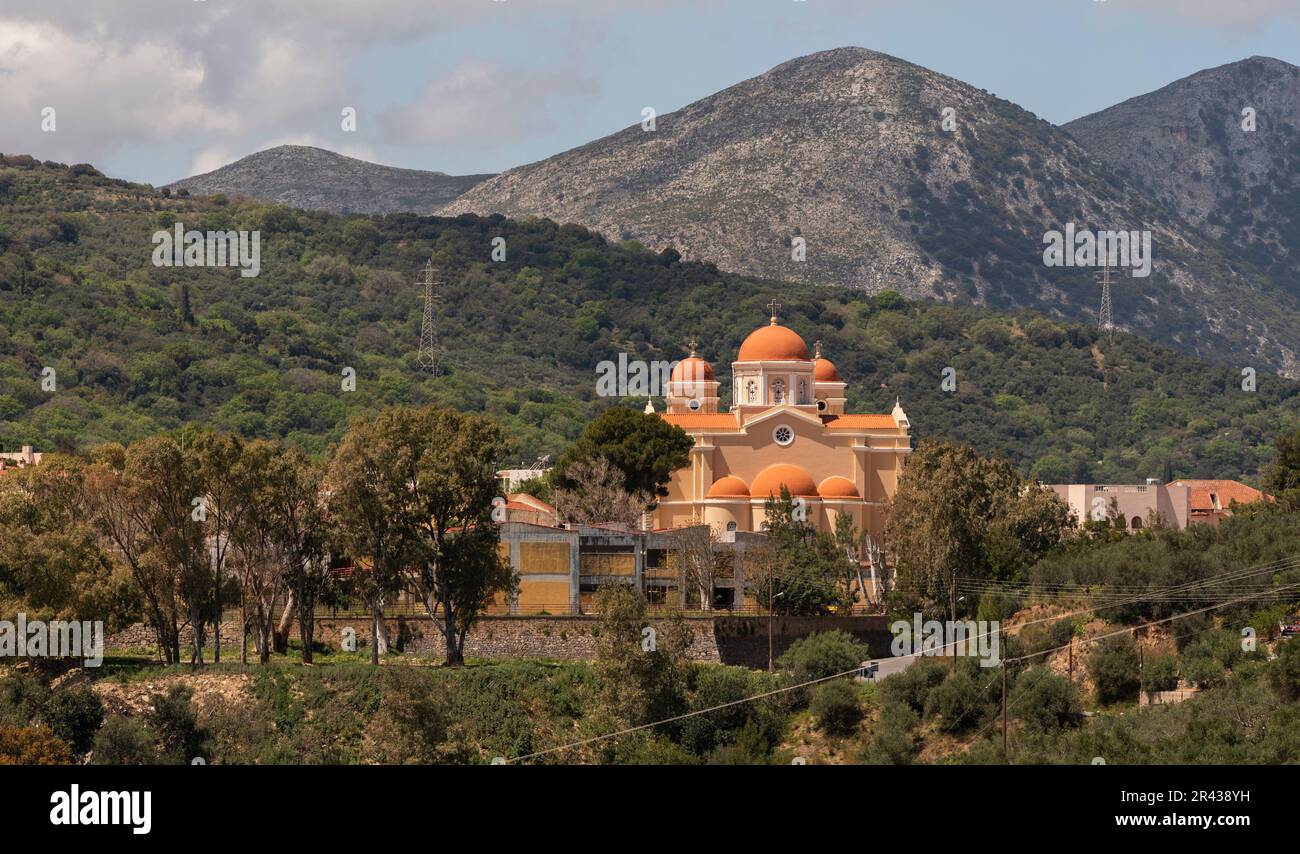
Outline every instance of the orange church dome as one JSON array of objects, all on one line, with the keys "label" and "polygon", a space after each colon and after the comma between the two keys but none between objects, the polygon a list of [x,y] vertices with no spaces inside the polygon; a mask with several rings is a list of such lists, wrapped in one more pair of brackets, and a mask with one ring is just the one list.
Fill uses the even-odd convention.
[{"label": "orange church dome", "polygon": [[818,489],[819,494],[824,498],[861,498],[860,494],[854,483],[847,478],[840,476],[831,476],[822,481]]},{"label": "orange church dome", "polygon": [[801,467],[793,464],[780,463],[768,466],[755,477],[751,489],[751,494],[758,498],[766,498],[770,495],[779,496],[783,484],[792,496],[818,497],[818,493],[815,482],[807,471]]},{"label": "orange church dome", "polygon": [[814,380],[820,382],[843,382],[834,364],[830,361],[824,358],[817,358],[814,362]]},{"label": "orange church dome", "polygon": [[778,325],[774,319],[771,324],[757,329],[746,338],[739,349],[738,361],[789,360],[808,360],[809,356],[807,346],[801,337],[791,329]]},{"label": "orange church dome", "polygon": [[707,497],[714,498],[741,497],[746,498],[750,497],[750,490],[740,478],[728,475],[721,478],[714,482],[707,493]]},{"label": "orange church dome", "polygon": [[676,382],[688,382],[711,381],[715,379],[712,367],[709,362],[699,357],[693,355],[680,361],[673,368],[670,380]]}]

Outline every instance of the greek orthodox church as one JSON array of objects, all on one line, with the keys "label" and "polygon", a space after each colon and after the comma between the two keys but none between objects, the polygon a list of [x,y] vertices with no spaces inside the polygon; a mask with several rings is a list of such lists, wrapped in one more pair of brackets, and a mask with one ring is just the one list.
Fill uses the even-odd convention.
[{"label": "greek orthodox church", "polygon": [[799,509],[816,528],[833,532],[837,512],[847,512],[860,532],[882,534],[885,504],[894,494],[905,456],[910,452],[909,420],[898,402],[889,414],[846,414],[846,384],[818,346],[812,356],[800,334],[778,323],[774,300],[769,324],[758,328],[744,340],[732,365],[732,404],[728,411],[719,411],[718,383],[711,365],[694,352],[675,366],[666,390],[664,420],[683,429],[694,440],[689,465],[675,472],[654,513],[654,529],[674,528],[707,521],[720,532],[761,531],[765,520],[765,500],[785,486],[793,497],[803,498]]}]

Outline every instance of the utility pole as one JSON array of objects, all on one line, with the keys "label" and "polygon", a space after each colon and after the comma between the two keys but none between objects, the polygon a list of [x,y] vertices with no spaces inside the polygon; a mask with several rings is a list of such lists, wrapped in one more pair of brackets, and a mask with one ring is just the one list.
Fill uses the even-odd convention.
[{"label": "utility pole", "polygon": [[957,600],[955,588],[956,583],[955,566],[951,575],[950,586],[950,619],[949,630],[946,634],[950,635],[952,640],[952,659],[953,672],[956,673],[957,657],[957,642],[956,637],[957,615]]},{"label": "utility pole", "polygon": [[434,292],[435,285],[441,285],[442,281],[435,281],[437,270],[430,259],[426,264],[420,283],[424,288],[424,304],[422,324],[417,363],[420,369],[430,373],[436,378],[439,373],[439,365],[434,322],[433,303],[440,298]]},{"label": "utility pole", "polygon": [[1102,293],[1099,320],[1100,331],[1106,334],[1108,342],[1113,342],[1113,333],[1114,329],[1112,313],[1110,252],[1105,254],[1103,270],[1101,274]]},{"label": "utility pole", "polygon": [[1007,736],[1007,702],[1006,661],[1004,656],[1001,663],[1002,723],[1002,734],[1004,758],[1004,764],[1009,764],[1009,758]]},{"label": "utility pole", "polygon": [[774,573],[769,566],[769,595],[768,650],[769,654],[768,661],[768,670],[770,673],[773,669],[773,625],[775,600],[773,595],[774,589]]}]

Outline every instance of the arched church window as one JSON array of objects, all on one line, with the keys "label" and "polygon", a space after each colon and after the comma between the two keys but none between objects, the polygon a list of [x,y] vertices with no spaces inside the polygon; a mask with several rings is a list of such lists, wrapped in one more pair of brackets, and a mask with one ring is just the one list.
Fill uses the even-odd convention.
[{"label": "arched church window", "polygon": [[777,379],[772,384],[772,391],[773,403],[780,404],[786,402],[786,389],[784,380]]},{"label": "arched church window", "polygon": [[756,381],[751,379],[747,383],[746,387],[747,393],[747,401],[750,403],[756,403],[758,387]]},{"label": "arched church window", "polygon": [[800,379],[798,383],[798,398],[796,402],[800,404],[806,403],[808,399],[807,394],[806,380]]}]

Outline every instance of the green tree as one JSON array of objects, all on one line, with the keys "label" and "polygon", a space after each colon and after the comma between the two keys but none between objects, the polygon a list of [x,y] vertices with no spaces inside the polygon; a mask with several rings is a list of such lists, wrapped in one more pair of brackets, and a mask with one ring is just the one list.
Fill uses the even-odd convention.
[{"label": "green tree", "polygon": [[1110,637],[1100,642],[1088,656],[1087,663],[1098,701],[1102,703],[1110,703],[1133,695],[1139,687],[1139,657],[1133,637],[1126,633]]},{"label": "green tree", "polygon": [[419,409],[388,408],[364,432],[371,445],[365,459],[379,467],[380,473],[367,483],[352,460],[336,455],[340,475],[332,501],[350,510],[349,519],[361,519],[372,534],[375,529],[371,517],[355,511],[372,505],[390,516],[381,525],[390,526],[395,558],[394,571],[417,592],[431,621],[444,638],[447,664],[462,665],[465,636],[498,593],[510,591],[515,582],[512,569],[499,551],[499,532],[491,516],[497,489],[496,471],[511,447],[500,424],[488,417],[435,407]]},{"label": "green tree", "polygon": [[791,672],[798,681],[820,679],[853,670],[870,657],[870,651],[867,644],[860,642],[847,632],[840,629],[812,634],[796,640],[776,662],[780,669]]},{"label": "green tree", "polygon": [[1275,440],[1275,460],[1266,473],[1265,489],[1294,509],[1300,509],[1300,430],[1280,435]]},{"label": "green tree", "polygon": [[201,663],[205,624],[212,618],[212,587],[214,580],[206,547],[205,517],[201,509],[204,492],[193,460],[173,438],[156,435],[136,442],[124,450],[120,445],[103,446],[95,451],[96,462],[86,470],[87,501],[101,533],[116,547],[116,554],[127,564],[145,603],[145,612],[157,636],[158,645],[168,663],[180,663],[179,619],[187,613],[195,636],[194,660]]},{"label": "green tree", "polygon": [[679,613],[664,625],[652,626],[647,618],[645,600],[638,591],[627,585],[607,585],[597,593],[597,609],[601,616],[596,665],[602,718],[635,726],[671,717],[685,711],[689,668],[687,654],[691,641],[689,629]]},{"label": "green tree", "polygon": [[624,489],[633,494],[667,495],[665,487],[673,471],[688,465],[692,440],[682,429],[665,421],[661,417],[624,406],[613,406],[589,423],[579,438],[560,458],[553,476],[569,487],[567,473],[570,466],[581,461],[592,461],[604,457],[622,472],[625,478]]},{"label": "green tree", "polygon": [[1053,494],[1026,482],[1007,461],[985,459],[969,446],[924,440],[909,458],[890,507],[885,540],[893,547],[901,588],[910,590],[928,616],[940,616],[956,608],[956,586],[958,577],[989,578],[1012,577],[1061,542],[1069,530],[1068,507]]},{"label": "green tree", "polygon": [[809,707],[820,728],[828,734],[836,736],[846,736],[852,734],[863,717],[863,711],[859,702],[858,693],[853,684],[845,679],[838,679],[818,685],[813,691]]}]

